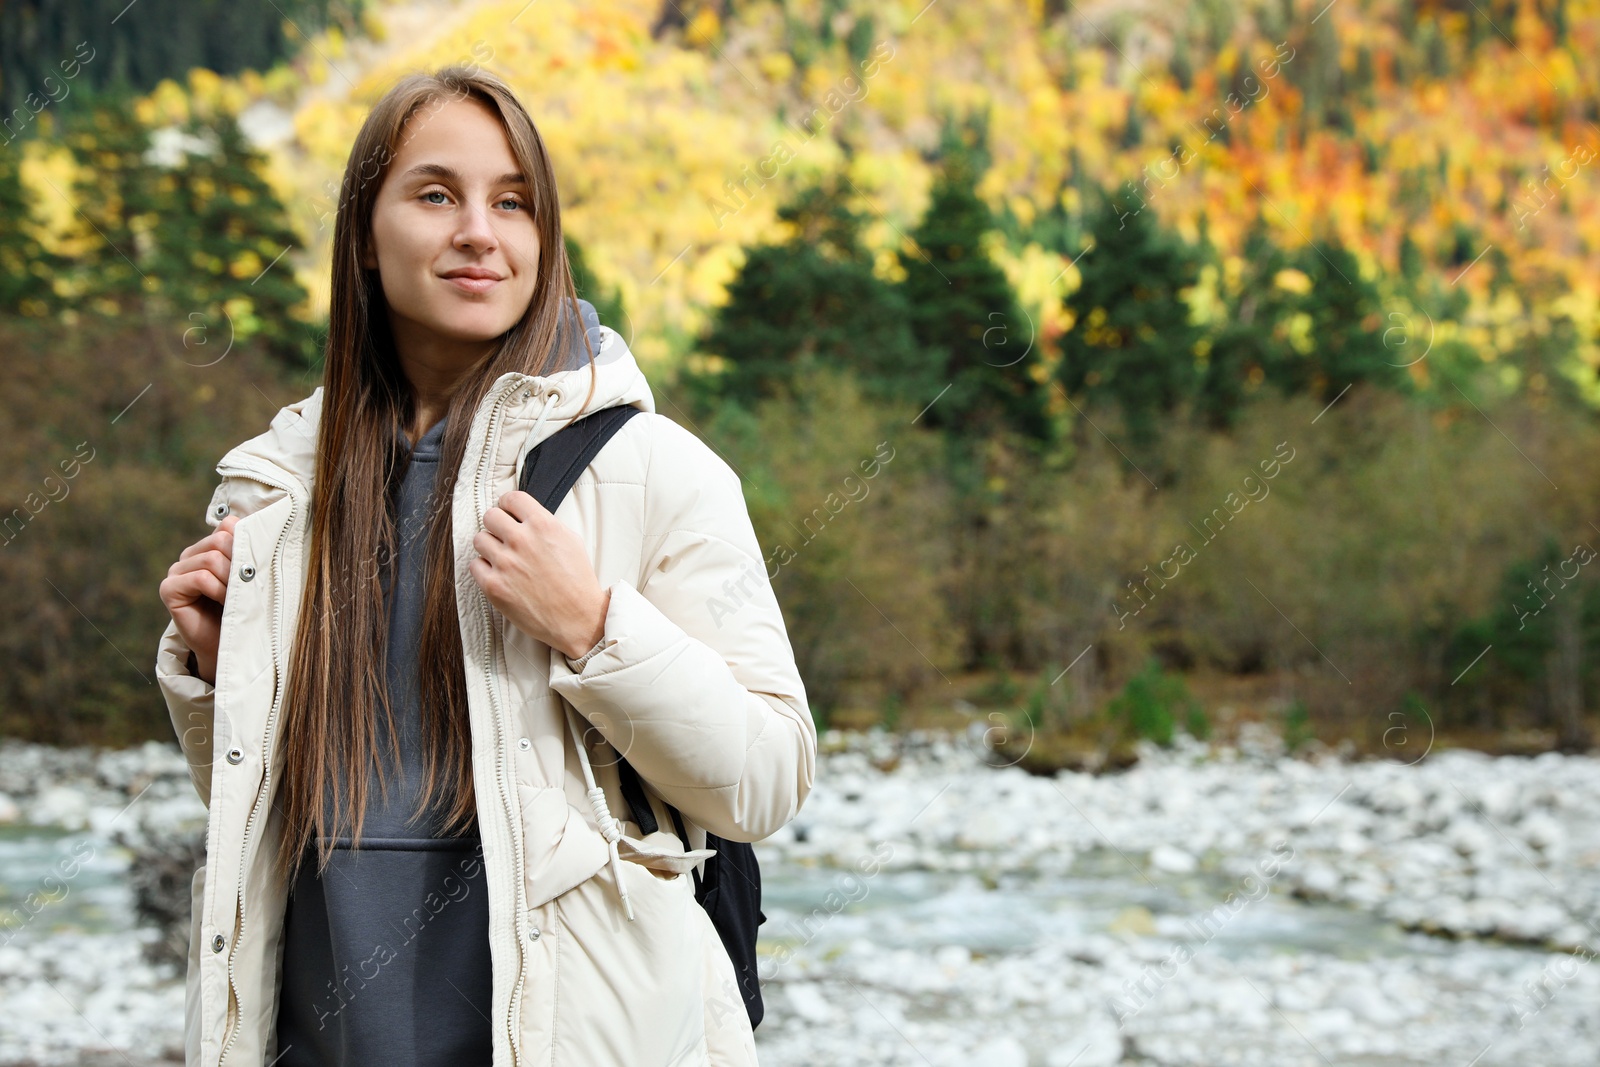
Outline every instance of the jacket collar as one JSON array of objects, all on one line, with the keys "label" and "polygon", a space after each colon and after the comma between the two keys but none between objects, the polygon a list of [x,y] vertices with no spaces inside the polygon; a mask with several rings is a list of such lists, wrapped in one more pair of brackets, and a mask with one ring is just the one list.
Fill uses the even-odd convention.
[{"label": "jacket collar", "polygon": [[[523,446],[523,455],[581,411],[588,413],[629,404],[652,414],[656,409],[650,387],[624,339],[607,326],[598,327],[600,343],[594,358],[594,393],[590,398],[590,371],[586,353],[569,354],[556,371],[540,376],[508,371],[495,380],[482,398],[478,413],[509,394],[508,408],[511,413],[528,412],[541,415]],[[315,468],[317,432],[322,411],[323,387],[319,386],[306,398],[281,408],[266,431],[231,449],[217,465],[218,474],[253,473],[285,481],[309,497]],[[483,447],[483,442],[471,442],[468,448]]]}]

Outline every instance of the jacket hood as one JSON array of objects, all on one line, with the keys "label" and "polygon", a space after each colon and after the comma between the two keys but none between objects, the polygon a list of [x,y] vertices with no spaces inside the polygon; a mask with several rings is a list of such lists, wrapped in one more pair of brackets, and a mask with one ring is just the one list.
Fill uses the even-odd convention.
[{"label": "jacket hood", "polygon": [[[522,450],[522,456],[577,415],[627,405],[652,413],[656,410],[651,390],[627,343],[614,330],[599,324],[587,302],[580,300],[587,336],[596,349],[593,365],[593,396],[589,396],[591,375],[587,352],[567,319],[561,335],[562,359],[544,376],[507,372],[493,382],[480,403],[480,410],[514,387],[523,388],[522,403],[531,404],[539,417]],[[308,396],[279,410],[267,430],[230,450],[219,462],[216,469],[220,475],[255,472],[287,476],[309,494],[315,471],[316,448],[324,391],[320,385]]]}]

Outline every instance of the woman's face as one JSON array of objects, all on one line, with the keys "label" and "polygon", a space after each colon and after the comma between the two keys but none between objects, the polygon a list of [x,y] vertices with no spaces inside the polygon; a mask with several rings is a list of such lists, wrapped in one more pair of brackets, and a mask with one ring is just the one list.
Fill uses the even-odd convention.
[{"label": "woman's face", "polygon": [[370,242],[362,266],[378,270],[397,345],[402,353],[425,359],[427,353],[441,354],[465,345],[475,352],[508,329],[524,314],[534,291],[540,248],[527,175],[522,173],[495,111],[473,99],[456,99],[420,108],[409,120],[373,208]]}]

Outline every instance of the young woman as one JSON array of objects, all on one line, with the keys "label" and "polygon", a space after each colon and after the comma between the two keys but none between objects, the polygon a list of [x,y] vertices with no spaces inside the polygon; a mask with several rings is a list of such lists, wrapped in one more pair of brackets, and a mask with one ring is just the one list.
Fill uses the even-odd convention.
[{"label": "young woman", "polygon": [[[753,1038],[728,954],[694,892],[691,870],[708,858],[706,832],[743,842],[767,837],[797,813],[813,785],[817,735],[736,474],[696,437],[656,411],[650,389],[623,340],[576,300],[564,249],[554,171],[534,122],[504,82],[476,68],[454,67],[401,80],[372,109],[350,153],[337,212],[325,383],[222,458],[206,519],[214,531],[184,550],[160,588],[172,618],[160,642],[156,672],[198,791],[209,807],[206,863],[195,873],[186,1016],[187,1064],[243,1067],[347,1064],[629,1067],[756,1063]],[[516,487],[529,450],[577,417],[624,404],[641,409],[601,451],[553,515]],[[620,791],[619,755],[643,778],[661,829],[642,836]],[[679,839],[662,801],[683,813],[690,850]]]}]

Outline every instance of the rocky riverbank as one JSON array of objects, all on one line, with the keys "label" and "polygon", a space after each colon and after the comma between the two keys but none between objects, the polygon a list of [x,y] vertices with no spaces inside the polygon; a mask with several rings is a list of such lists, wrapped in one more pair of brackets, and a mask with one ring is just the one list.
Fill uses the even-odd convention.
[{"label": "rocky riverbank", "polygon": [[[759,846],[763,867],[762,977],[768,1014],[757,1032],[763,1064],[977,1064],[1089,1067],[1099,1064],[1461,1064],[1578,1067],[1600,1062],[1599,969],[1587,965],[1600,915],[1600,760],[1552,755],[1528,759],[1436,750],[1414,764],[1286,758],[1273,737],[1247,732],[1238,746],[1146,747],[1137,766],[1121,774],[1037,776],[993,764],[981,736],[824,734],[817,786],[797,819]],[[102,753],[0,743],[0,917],[1,1064],[175,1063],[181,1048],[183,981],[167,945],[182,921],[171,871],[193,870],[184,848],[203,830],[204,812],[174,745]]]}]

